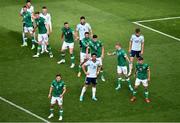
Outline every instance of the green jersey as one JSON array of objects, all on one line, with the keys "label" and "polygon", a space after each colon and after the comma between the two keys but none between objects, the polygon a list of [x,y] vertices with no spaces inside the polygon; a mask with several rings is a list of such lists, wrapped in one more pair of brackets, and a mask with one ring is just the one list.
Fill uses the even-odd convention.
[{"label": "green jersey", "polygon": [[148,78],[148,71],[149,67],[148,64],[141,64],[137,63],[136,65],[137,77],[139,79],[143,80]]},{"label": "green jersey", "polygon": [[[86,51],[87,45],[88,47],[91,41],[91,39],[89,38],[85,38],[81,41],[82,45],[81,50],[82,53],[86,53]],[[89,51],[88,52],[89,54]]]},{"label": "green jersey", "polygon": [[99,41],[94,42],[96,41],[91,41],[89,45],[91,54],[94,53],[98,54],[97,55],[97,58],[101,57],[102,53],[102,49],[103,45],[101,41],[97,40]]},{"label": "green jersey", "polygon": [[46,22],[45,19],[43,17],[39,17],[41,18],[35,19],[35,20],[37,27],[38,25],[39,34],[46,34],[47,33],[46,24],[45,26]]},{"label": "green jersey", "polygon": [[31,17],[31,13],[27,11],[28,12],[24,12],[22,13],[23,21],[25,25],[25,27],[33,27],[32,18]]},{"label": "green jersey", "polygon": [[51,87],[53,87],[52,96],[57,97],[59,97],[63,92],[63,88],[67,86],[65,85],[64,81],[60,80],[60,82],[58,82],[55,80],[53,80],[51,84]]},{"label": "green jersey", "polygon": [[64,41],[68,43],[73,43],[74,42],[74,38],[73,35],[74,31],[70,28],[66,29],[68,28],[63,27],[62,30],[62,32],[64,36]]},{"label": "green jersey", "polygon": [[125,51],[122,49],[118,49],[120,50],[116,50],[116,52],[112,53],[116,55],[117,55],[118,65],[119,66],[126,66],[126,60],[125,56],[127,55]]}]

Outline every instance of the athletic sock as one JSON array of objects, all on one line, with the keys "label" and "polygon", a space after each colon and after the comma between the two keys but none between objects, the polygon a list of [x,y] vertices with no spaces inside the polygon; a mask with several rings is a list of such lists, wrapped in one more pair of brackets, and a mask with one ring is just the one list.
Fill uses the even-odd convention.
[{"label": "athletic sock", "polygon": [[122,78],[118,78],[117,82],[117,86],[120,86],[121,87]]},{"label": "athletic sock", "polygon": [[63,114],[63,109],[59,109],[59,116],[62,116]]},{"label": "athletic sock", "polygon": [[34,36],[31,37],[32,43],[32,45],[35,45],[35,40]]},{"label": "athletic sock", "polygon": [[71,63],[74,64],[75,63],[75,59],[74,54],[71,54]]},{"label": "athletic sock", "polygon": [[63,52],[65,51],[61,52],[61,59],[65,59],[65,52]]},{"label": "athletic sock", "polygon": [[39,55],[42,49],[42,46],[40,45],[38,45],[37,52],[38,56]]},{"label": "athletic sock", "polygon": [[134,90],[131,84],[131,82],[129,78],[127,78],[126,81],[128,82],[128,86],[131,92],[135,91]]},{"label": "athletic sock", "polygon": [[134,88],[133,94],[134,98],[136,96],[137,92],[136,88],[135,90]]},{"label": "athletic sock", "polygon": [[92,87],[92,98],[95,98],[96,96],[95,97],[96,93],[96,87]]},{"label": "athletic sock", "polygon": [[27,38],[25,35],[24,31],[22,34],[23,42],[24,44],[26,42]]},{"label": "athletic sock", "polygon": [[149,92],[146,90],[145,89],[144,95],[147,100],[149,97]]},{"label": "athletic sock", "polygon": [[54,110],[53,108],[50,108],[50,114],[53,114]]},{"label": "athletic sock", "polygon": [[50,45],[47,45],[47,50],[49,51],[49,55],[52,55],[52,50]]},{"label": "athletic sock", "polygon": [[83,97],[85,92],[86,92],[86,87],[83,87],[81,93],[81,95],[79,96]]},{"label": "athletic sock", "polygon": [[82,70],[82,66],[80,64],[79,66],[79,72],[83,71]]}]

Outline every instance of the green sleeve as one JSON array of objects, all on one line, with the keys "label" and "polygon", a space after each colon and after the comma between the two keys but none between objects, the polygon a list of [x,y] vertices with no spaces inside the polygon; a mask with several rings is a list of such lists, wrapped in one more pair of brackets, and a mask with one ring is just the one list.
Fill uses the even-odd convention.
[{"label": "green sleeve", "polygon": [[124,57],[127,55],[125,51],[123,49],[123,53],[122,51]]},{"label": "green sleeve", "polygon": [[54,87],[54,79],[51,83],[51,87]]},{"label": "green sleeve", "polygon": [[83,38],[82,42],[81,42],[84,47],[86,47],[86,44]]}]

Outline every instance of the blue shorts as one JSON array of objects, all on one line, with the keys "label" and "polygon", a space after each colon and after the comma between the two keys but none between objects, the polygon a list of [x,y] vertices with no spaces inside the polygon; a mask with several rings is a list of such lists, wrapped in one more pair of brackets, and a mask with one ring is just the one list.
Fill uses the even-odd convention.
[{"label": "blue shorts", "polygon": [[137,51],[131,50],[130,57],[135,57],[135,55],[137,59],[138,58],[142,55],[140,55],[141,51]]},{"label": "blue shorts", "polygon": [[97,78],[89,78],[87,77],[85,81],[85,84],[90,85],[92,83],[94,85],[98,84],[97,83],[97,80],[96,82]]}]

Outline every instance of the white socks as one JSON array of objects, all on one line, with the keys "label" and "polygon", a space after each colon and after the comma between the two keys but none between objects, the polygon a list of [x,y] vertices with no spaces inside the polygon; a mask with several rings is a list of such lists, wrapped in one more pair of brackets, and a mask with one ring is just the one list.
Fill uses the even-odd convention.
[{"label": "white socks", "polygon": [[95,98],[96,96],[95,97],[96,93],[96,87],[92,87],[92,97]]},{"label": "white socks", "polygon": [[79,96],[83,97],[83,96],[86,91],[86,87],[83,87],[81,93],[81,95]]}]

